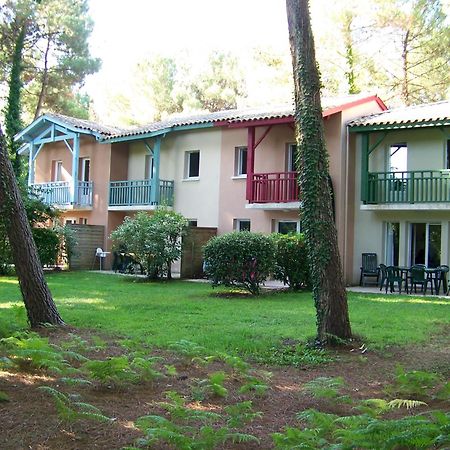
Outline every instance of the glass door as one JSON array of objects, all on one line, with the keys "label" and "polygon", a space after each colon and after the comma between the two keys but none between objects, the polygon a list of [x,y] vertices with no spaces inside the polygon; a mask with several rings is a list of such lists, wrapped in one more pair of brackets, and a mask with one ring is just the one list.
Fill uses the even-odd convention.
[{"label": "glass door", "polygon": [[441,224],[417,223],[413,223],[411,226],[411,252],[410,257],[411,265],[418,264],[424,264],[428,267],[436,267],[440,265],[441,255]]},{"label": "glass door", "polygon": [[386,223],[386,265],[390,265],[399,266],[399,223]]}]

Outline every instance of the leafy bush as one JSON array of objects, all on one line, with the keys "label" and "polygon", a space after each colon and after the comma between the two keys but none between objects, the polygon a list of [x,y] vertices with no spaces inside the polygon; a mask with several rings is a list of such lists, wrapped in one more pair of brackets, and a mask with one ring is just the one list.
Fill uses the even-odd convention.
[{"label": "leafy bush", "polygon": [[123,249],[134,254],[136,261],[140,263],[144,268],[149,278],[156,279],[166,275],[170,280],[171,276],[171,264],[181,257],[181,238],[185,233],[188,226],[188,222],[182,215],[164,208],[159,208],[151,215],[144,212],[139,212],[134,218],[126,217],[124,221],[111,235],[115,247]]},{"label": "leafy bush", "polygon": [[60,244],[60,240],[59,236],[57,232],[51,229],[47,228],[37,227],[39,228],[33,228],[32,231],[33,237],[36,244],[41,265],[55,265],[57,262]]},{"label": "leafy bush", "polygon": [[310,280],[309,267],[304,234],[297,234],[278,234],[272,235],[276,245],[274,275],[275,279],[279,280],[288,285],[291,289],[296,290],[310,286]]},{"label": "leafy bush", "polygon": [[275,244],[269,236],[257,233],[245,232],[233,232],[210,239],[204,248],[205,270],[207,277],[212,281],[214,285],[239,286],[243,287],[253,294],[258,294],[260,291],[260,285],[266,280],[273,268],[275,248]]}]

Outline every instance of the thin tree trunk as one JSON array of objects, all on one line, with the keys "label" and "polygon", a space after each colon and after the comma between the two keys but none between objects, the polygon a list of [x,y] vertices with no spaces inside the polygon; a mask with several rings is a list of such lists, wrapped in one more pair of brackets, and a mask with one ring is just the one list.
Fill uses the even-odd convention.
[{"label": "thin tree trunk", "polygon": [[295,90],[295,117],[298,148],[297,168],[299,173],[302,208],[301,213],[306,235],[313,287],[313,295],[316,309],[317,323],[317,338],[322,343],[336,342],[336,338],[347,339],[351,337],[351,330],[348,312],[346,292],[342,274],[337,238],[337,233],[333,217],[332,195],[328,181],[329,173],[328,155],[325,144],[322,111],[320,99],[320,80],[315,57],[314,42],[311,28],[308,4],[308,0],[286,0]]},{"label": "thin tree trunk", "polygon": [[31,327],[37,327],[44,324],[65,325],[58,312],[45,279],[42,267],[40,263],[36,247],[15,176],[7,153],[3,135],[0,128],[0,213],[3,217],[9,240],[20,287],[25,305],[29,322]]},{"label": "thin tree trunk", "polygon": [[41,113],[45,98],[48,84],[48,57],[51,45],[51,36],[49,36],[47,42],[46,49],[44,55],[44,69],[42,77],[42,81],[41,88],[34,116],[34,120],[38,118],[41,114]]},{"label": "thin tree trunk", "polygon": [[409,83],[409,77],[408,56],[409,34],[409,30],[407,30],[405,36],[403,40],[402,59],[402,69],[403,73],[402,88],[402,95],[403,101],[406,106],[410,106]]}]

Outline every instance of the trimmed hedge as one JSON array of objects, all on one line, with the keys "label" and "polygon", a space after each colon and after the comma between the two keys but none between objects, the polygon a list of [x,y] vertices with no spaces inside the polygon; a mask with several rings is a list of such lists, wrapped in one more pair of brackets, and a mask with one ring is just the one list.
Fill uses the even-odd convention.
[{"label": "trimmed hedge", "polygon": [[304,234],[298,234],[277,234],[273,236],[276,246],[274,272],[274,277],[288,285],[291,289],[295,290],[310,287],[310,273]]},{"label": "trimmed hedge", "polygon": [[275,246],[273,239],[269,236],[258,233],[245,232],[234,232],[226,234],[210,239],[204,247],[204,267],[206,275],[215,285],[238,286],[243,287],[253,294],[258,294],[260,291],[260,286],[267,278],[273,269]]}]

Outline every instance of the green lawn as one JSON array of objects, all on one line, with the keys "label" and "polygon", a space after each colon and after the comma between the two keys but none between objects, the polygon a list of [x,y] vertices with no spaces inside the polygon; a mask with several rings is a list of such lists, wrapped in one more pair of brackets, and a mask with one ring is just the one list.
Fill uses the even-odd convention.
[{"label": "green lawn", "polygon": [[[130,278],[87,272],[49,274],[47,278],[60,312],[67,323],[74,326],[91,328],[144,339],[157,346],[165,346],[169,343],[182,339],[190,340],[216,351],[237,352],[244,355],[263,353],[269,348],[277,345],[285,338],[304,340],[315,335],[315,313],[310,293],[276,293],[258,298],[220,298],[213,295],[218,292],[206,284],[179,281],[155,283],[133,282]],[[426,341],[430,334],[439,333],[450,320],[450,301],[432,297],[417,297],[370,295],[351,293],[348,298],[353,332],[365,338],[369,345],[380,347],[392,344],[402,344]],[[16,279],[4,276],[0,281],[0,317],[16,321],[17,309],[13,306],[22,303]]]}]

